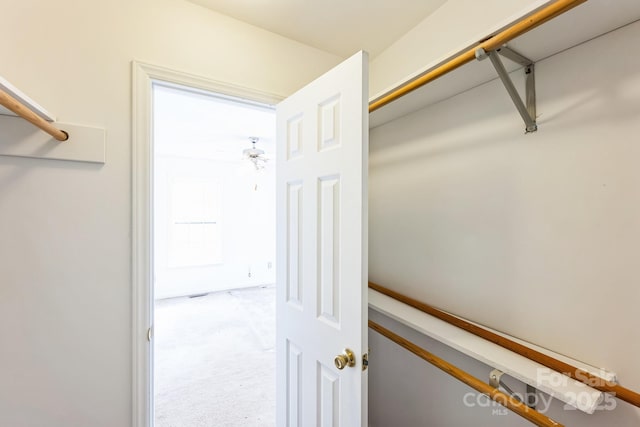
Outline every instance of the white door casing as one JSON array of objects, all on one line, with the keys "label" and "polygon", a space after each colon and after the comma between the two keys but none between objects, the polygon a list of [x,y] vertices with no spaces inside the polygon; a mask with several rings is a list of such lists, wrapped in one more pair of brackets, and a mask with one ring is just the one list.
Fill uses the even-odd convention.
[{"label": "white door casing", "polygon": [[136,427],[146,427],[153,426],[153,347],[149,339],[151,335],[153,314],[153,232],[152,209],[153,203],[152,180],[153,173],[152,102],[153,85],[157,82],[170,85],[174,84],[190,88],[196,91],[213,92],[264,104],[272,105],[282,100],[282,96],[217,81],[208,78],[181,72],[158,66],[134,61],[132,65],[133,82],[132,89],[132,157],[132,286],[132,425]]},{"label": "white door casing", "polygon": [[[359,52],[279,104],[277,108],[277,331],[276,336],[277,402],[276,423],[277,427],[312,426],[354,427],[367,425],[367,371],[363,371],[362,355],[367,352],[367,241],[368,99],[368,56],[366,52]],[[333,360],[346,347],[355,352],[356,366],[337,370]]]}]

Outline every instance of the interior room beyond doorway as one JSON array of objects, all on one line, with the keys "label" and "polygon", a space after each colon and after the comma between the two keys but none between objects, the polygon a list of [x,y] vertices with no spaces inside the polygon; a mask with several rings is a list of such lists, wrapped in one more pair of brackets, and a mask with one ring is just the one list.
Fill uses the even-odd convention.
[{"label": "interior room beyond doorway", "polygon": [[[275,355],[274,350],[275,302],[275,113],[272,107],[248,101],[157,82],[153,88],[153,190],[154,352],[153,361],[154,418],[156,427],[183,425],[272,426],[275,422]],[[237,360],[252,360],[253,371]]]}]

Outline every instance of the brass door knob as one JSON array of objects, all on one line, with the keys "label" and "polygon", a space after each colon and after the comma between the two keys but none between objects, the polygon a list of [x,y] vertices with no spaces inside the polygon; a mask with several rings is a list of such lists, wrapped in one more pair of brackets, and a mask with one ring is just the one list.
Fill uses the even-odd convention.
[{"label": "brass door knob", "polygon": [[334,362],[337,369],[341,370],[348,366],[349,367],[354,367],[356,363],[354,352],[349,349],[344,349],[342,354],[335,357]]}]

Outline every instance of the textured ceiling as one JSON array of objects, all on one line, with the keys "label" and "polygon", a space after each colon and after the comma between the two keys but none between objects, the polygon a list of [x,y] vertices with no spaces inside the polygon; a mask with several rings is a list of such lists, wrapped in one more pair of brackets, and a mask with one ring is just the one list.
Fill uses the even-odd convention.
[{"label": "textured ceiling", "polygon": [[362,49],[368,51],[372,57],[381,52],[442,5],[447,0],[323,0],[319,1],[305,0],[187,0],[212,10],[342,57],[347,57]]}]

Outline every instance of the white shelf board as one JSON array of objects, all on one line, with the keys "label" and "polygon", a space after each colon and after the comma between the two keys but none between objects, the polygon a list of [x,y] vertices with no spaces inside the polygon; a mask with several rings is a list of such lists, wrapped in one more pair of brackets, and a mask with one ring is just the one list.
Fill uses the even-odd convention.
[{"label": "white shelf board", "polygon": [[[640,19],[640,0],[616,0],[614,6],[610,0],[589,0],[584,3],[510,42],[509,47],[536,62]],[[369,127],[373,128],[463,92],[498,77],[489,61],[473,61],[371,113],[369,119]],[[451,57],[446,57],[428,65],[418,76],[435,69],[438,65],[447,61]],[[471,39],[467,44],[461,47],[457,52],[464,52],[479,41]],[[505,65],[510,72],[521,67],[504,59]],[[372,101],[385,94],[381,93],[374,96]],[[520,17],[512,21],[517,22]]]},{"label": "white shelf board", "polygon": [[[604,400],[604,393],[575,380],[555,372],[544,366],[527,358],[443,321],[376,291],[368,289],[369,307],[446,345],[489,366],[500,370],[508,375],[576,408],[591,415]],[[545,350],[548,354],[576,365],[585,366],[585,364]],[[589,367],[589,371],[600,372],[597,368]],[[615,377],[615,373],[609,376]]]},{"label": "white shelf board", "polygon": [[567,356],[557,353],[545,348],[509,335],[469,320],[462,318],[451,313],[447,313],[450,315],[458,318],[467,322],[483,328],[489,331],[532,349],[546,355],[571,365],[584,371],[590,374],[601,378],[611,383],[617,383],[617,373],[601,368],[599,368],[571,358]]},{"label": "white shelf board", "polygon": [[[55,117],[47,111],[45,109],[19,90],[4,78],[0,77],[0,88],[19,101],[40,117],[50,122],[55,121]],[[0,105],[0,115],[16,116],[13,112]]]},{"label": "white shelf board", "polygon": [[95,163],[105,163],[106,133],[105,129],[66,123],[56,122],[56,126],[65,131],[69,134],[69,139],[62,142],[56,140],[52,137],[25,120],[19,117],[0,115],[0,156],[11,156],[58,160],[64,160]]}]

